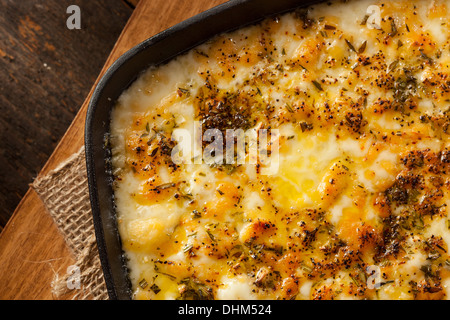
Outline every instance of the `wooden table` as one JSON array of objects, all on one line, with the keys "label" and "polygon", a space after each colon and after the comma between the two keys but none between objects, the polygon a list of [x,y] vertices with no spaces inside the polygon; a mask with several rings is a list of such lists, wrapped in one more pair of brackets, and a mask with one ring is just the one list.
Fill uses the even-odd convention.
[{"label": "wooden table", "polygon": [[[0,202],[0,231],[4,228],[27,189],[29,184],[42,168],[73,120],[101,70],[116,41],[133,12],[138,0],[15,0],[7,1],[0,1]],[[71,30],[66,27],[67,9],[72,4],[77,4],[81,11],[81,29]]]},{"label": "wooden table", "polygon": [[[63,239],[36,193],[30,188],[17,208],[0,236],[0,299],[6,300],[19,299],[39,299],[43,300],[52,299],[51,285],[55,272],[64,272],[74,261],[72,256]],[[141,0],[137,6],[121,34],[100,74],[99,78],[115,60],[129,49],[147,38],[167,28],[192,16],[224,2],[226,0]],[[84,121],[89,100],[92,93],[92,89],[80,110],[66,133],[41,171],[39,175],[44,175],[57,166],[80,148],[84,142]],[[70,299],[70,295],[62,298]]]}]

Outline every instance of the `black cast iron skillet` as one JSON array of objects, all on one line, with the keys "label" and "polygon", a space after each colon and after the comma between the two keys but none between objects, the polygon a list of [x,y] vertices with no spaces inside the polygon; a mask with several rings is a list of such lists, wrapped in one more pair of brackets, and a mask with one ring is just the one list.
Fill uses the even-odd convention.
[{"label": "black cast iron skillet", "polygon": [[303,7],[320,2],[320,0],[233,0],[204,12],[174,26],[141,43],[123,55],[109,68],[96,87],[89,105],[87,113],[85,131],[85,144],[87,169],[90,197],[97,243],[105,281],[110,299],[131,299],[131,288],[116,222],[114,199],[112,188],[112,177],[110,165],[111,154],[107,144],[110,120],[110,112],[121,93],[144,71],[151,66],[156,66],[166,63],[173,58],[206,41],[216,35],[258,22],[265,18],[292,10],[297,7]]}]

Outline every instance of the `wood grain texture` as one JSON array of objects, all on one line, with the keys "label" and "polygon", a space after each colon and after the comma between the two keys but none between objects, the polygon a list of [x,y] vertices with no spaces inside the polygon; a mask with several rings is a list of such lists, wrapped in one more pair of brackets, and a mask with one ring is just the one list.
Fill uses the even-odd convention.
[{"label": "wood grain texture", "polygon": [[[62,238],[37,195],[33,191],[29,190],[0,236],[0,299],[53,299],[50,285],[54,275],[54,270],[65,270],[73,261],[70,253],[67,249]],[[112,51],[96,82],[111,64],[122,54],[138,43],[159,32],[198,13],[225,2],[224,0],[203,0],[181,1],[151,0],[141,0],[138,4]],[[41,175],[47,173],[79,149],[84,144],[84,123],[88,103],[92,93],[92,88],[86,99],[71,125],[40,173]]]},{"label": "wood grain texture", "polygon": [[[4,226],[28,188],[28,185],[38,173],[67,129],[83,102],[122,30],[134,10],[122,0],[46,0],[6,0],[0,2],[0,100],[0,185],[2,189],[0,193],[0,227]],[[81,11],[81,30],[69,30],[66,26],[66,19],[70,16],[65,12],[70,4],[77,4]]]}]

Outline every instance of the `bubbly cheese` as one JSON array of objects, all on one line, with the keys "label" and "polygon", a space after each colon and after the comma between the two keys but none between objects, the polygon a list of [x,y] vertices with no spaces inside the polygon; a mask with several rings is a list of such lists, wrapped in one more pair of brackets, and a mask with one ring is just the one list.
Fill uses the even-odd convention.
[{"label": "bubbly cheese", "polygon": [[448,13],[450,0],[353,1],[335,1],[296,10],[214,38],[165,64],[148,70],[119,98],[111,116],[111,144],[118,223],[135,299],[448,299],[450,279],[450,260],[448,254],[450,239],[448,208],[450,203],[449,94],[450,32]]}]

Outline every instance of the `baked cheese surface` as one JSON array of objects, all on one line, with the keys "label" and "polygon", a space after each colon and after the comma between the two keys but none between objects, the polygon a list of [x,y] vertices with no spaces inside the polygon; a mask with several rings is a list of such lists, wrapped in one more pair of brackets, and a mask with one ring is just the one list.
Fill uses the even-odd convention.
[{"label": "baked cheese surface", "polygon": [[[214,38],[166,64],[146,70],[131,87],[122,94],[112,112],[110,139],[114,180],[113,184],[119,229],[135,299],[447,299],[450,294],[450,227],[448,213],[450,181],[450,86],[449,1],[386,1],[364,0],[326,3],[290,12]],[[239,141],[236,136],[226,139],[229,132],[246,133],[241,156],[227,157],[225,143]],[[265,152],[271,167],[253,152],[255,145]],[[258,140],[267,131],[267,140]]]}]

